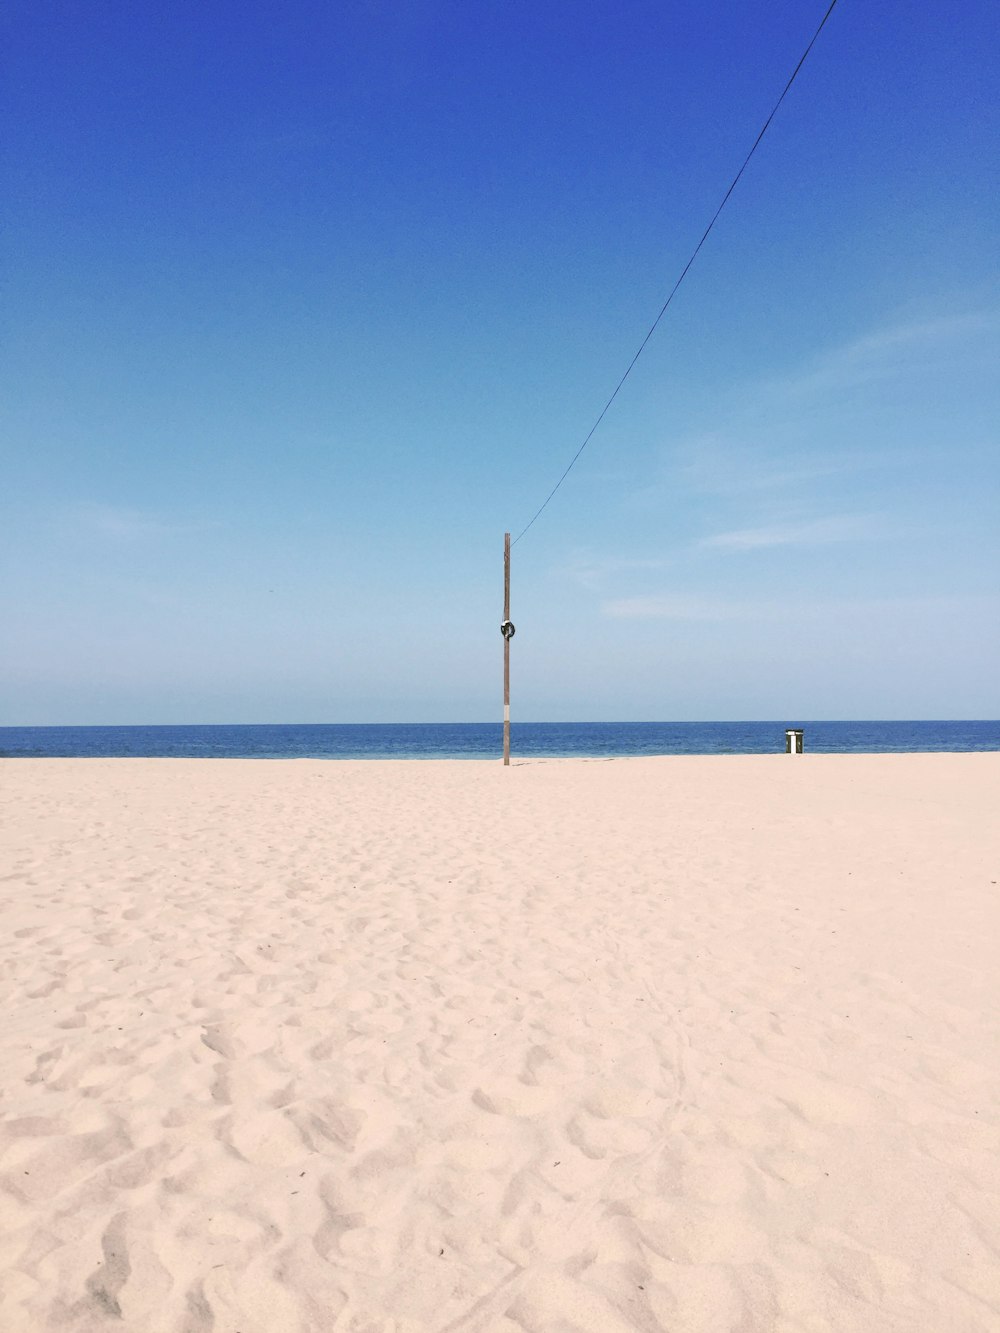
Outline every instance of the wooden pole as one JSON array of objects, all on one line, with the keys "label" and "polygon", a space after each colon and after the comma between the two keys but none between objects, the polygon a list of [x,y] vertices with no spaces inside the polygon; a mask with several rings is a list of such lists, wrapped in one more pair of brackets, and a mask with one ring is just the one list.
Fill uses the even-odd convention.
[{"label": "wooden pole", "polygon": [[504,656],[504,685],[503,763],[507,767],[510,763],[510,633],[507,628],[510,627],[510,533],[506,532],[504,540],[504,607],[503,618]]}]

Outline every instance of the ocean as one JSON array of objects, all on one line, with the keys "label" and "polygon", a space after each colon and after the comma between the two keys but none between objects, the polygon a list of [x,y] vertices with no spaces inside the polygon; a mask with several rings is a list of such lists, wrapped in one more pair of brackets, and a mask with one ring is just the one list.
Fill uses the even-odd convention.
[{"label": "ocean", "polygon": [[[502,753],[501,723],[322,724],[0,727],[0,757],[121,757],[379,759],[495,759]],[[785,727],[802,728],[806,753],[855,753],[966,752],[1000,750],[1000,721],[806,721],[791,719],[778,722],[642,722],[512,723],[511,746],[513,757],[619,757],[645,755],[750,754],[785,752]]]}]

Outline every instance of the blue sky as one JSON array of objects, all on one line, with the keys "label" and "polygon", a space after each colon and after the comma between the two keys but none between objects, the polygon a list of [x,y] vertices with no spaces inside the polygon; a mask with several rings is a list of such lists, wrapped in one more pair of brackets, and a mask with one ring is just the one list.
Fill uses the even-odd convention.
[{"label": "blue sky", "polygon": [[[0,723],[484,720],[499,716],[503,531],[520,532],[576,450],[647,329],[817,24],[825,6],[770,0],[708,3],[322,3],[15,4],[2,20],[6,278],[3,304]],[[513,553],[514,720],[985,717],[1000,715],[999,467],[998,11],[988,0],[840,2],[733,198],[618,400],[557,497]]]}]

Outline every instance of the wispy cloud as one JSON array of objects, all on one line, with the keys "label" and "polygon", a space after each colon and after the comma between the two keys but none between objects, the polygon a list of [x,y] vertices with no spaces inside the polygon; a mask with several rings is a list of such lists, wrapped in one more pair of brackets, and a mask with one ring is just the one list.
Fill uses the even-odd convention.
[{"label": "wispy cloud", "polygon": [[[989,310],[920,320],[903,320],[832,347],[786,372],[735,385],[711,429],[674,444],[665,456],[663,474],[643,495],[653,503],[667,490],[676,493],[678,485],[698,495],[745,496],[751,501],[814,491],[826,483],[850,483],[887,466],[897,466],[900,447],[890,437],[876,444],[872,430],[863,428],[857,415],[863,402],[867,413],[889,401],[879,390],[893,386],[899,394],[912,384],[918,389],[946,367],[966,367],[971,359],[994,361],[1000,349],[1000,312]],[[874,401],[859,391],[877,390]]]},{"label": "wispy cloud", "polygon": [[[713,433],[687,441],[676,450],[682,460],[672,466],[684,489],[708,496],[735,495],[762,498],[772,495],[789,494],[872,469],[894,456],[867,448],[863,451],[843,445],[837,453],[804,457],[800,443],[796,438],[783,448],[772,443],[764,445],[758,440],[762,428],[753,422],[733,426],[728,433]],[[765,429],[772,436],[778,428],[773,416]]]},{"label": "wispy cloud", "polygon": [[[710,430],[665,450],[657,480],[635,503],[648,517],[637,530],[645,560],[580,558],[575,579],[598,601],[603,616],[622,621],[730,623],[745,630],[751,620],[772,628],[790,613],[786,600],[743,601],[735,597],[737,586],[761,595],[766,591],[754,572],[769,552],[796,554],[781,584],[790,592],[811,585],[818,597],[856,586],[862,543],[886,543],[883,561],[874,548],[863,552],[865,577],[875,582],[878,571],[906,568],[905,547],[916,543],[931,521],[925,490],[933,482],[922,479],[914,460],[930,459],[926,477],[945,476],[953,450],[937,390],[972,359],[981,360],[1000,340],[1000,315],[985,313],[898,322],[832,348],[816,358],[802,359],[792,374],[744,383],[718,412]],[[827,611],[840,617],[857,615],[853,602],[838,607],[827,601]],[[807,619],[816,615],[815,603],[807,601],[794,614]],[[841,576],[840,552],[853,554],[858,551]],[[922,433],[922,405],[928,405],[929,428]],[[652,514],[664,516],[651,535]]]},{"label": "wispy cloud", "polygon": [[824,626],[846,618],[856,623],[865,622],[877,627],[882,619],[903,614],[932,624],[935,617],[956,616],[998,625],[998,598],[992,595],[958,594],[953,595],[860,597],[731,599],[665,593],[608,600],[601,605],[601,614],[612,618],[642,620],[767,623],[814,622]]},{"label": "wispy cloud", "polygon": [[1000,330],[1000,318],[993,310],[901,322],[867,334],[828,350],[811,363],[791,375],[763,381],[760,388],[765,395],[798,398],[844,391],[892,377],[917,373],[938,361],[950,346],[968,343],[970,339],[995,339]]},{"label": "wispy cloud", "polygon": [[886,534],[885,524],[875,515],[838,515],[801,522],[772,524],[723,532],[704,538],[697,543],[698,547],[737,552],[783,546],[819,545],[832,543],[875,539]]},{"label": "wispy cloud", "polygon": [[619,577],[652,573],[661,573],[673,563],[668,558],[630,558],[610,557],[586,553],[578,553],[554,571],[559,576],[591,592],[599,592],[605,588],[609,581]]},{"label": "wispy cloud", "polygon": [[95,502],[84,502],[73,507],[63,521],[64,526],[111,541],[127,544],[207,530],[215,525],[210,523],[170,520],[152,512],[131,507],[112,505]]},{"label": "wispy cloud", "polygon": [[640,595],[609,600],[601,605],[601,614],[618,619],[650,619],[684,621],[720,621],[752,618],[756,610],[748,604],[694,596],[669,594]]}]

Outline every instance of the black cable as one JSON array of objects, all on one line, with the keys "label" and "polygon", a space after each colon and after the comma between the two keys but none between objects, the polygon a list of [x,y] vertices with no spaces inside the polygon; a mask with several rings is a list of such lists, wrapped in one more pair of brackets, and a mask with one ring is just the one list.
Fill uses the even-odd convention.
[{"label": "black cable", "polygon": [[511,543],[515,544],[527,533],[558,491],[601,423],[656,329],[695,260],[758,147],[836,5],[837,0],[832,0],[828,8],[749,151],[660,310],[611,395],[585,438],[554,487],[525,527]]}]

